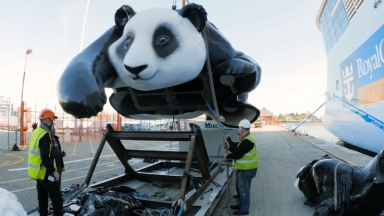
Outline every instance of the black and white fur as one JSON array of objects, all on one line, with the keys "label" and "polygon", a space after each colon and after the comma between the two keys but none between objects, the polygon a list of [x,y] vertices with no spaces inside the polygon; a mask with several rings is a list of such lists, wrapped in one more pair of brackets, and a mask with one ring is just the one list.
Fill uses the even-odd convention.
[{"label": "black and white fur", "polygon": [[[257,87],[261,79],[261,67],[253,58],[235,49],[223,34],[211,23],[207,21],[207,13],[201,5],[189,4],[177,11],[168,9],[154,8],[142,11],[136,14],[132,7],[124,5],[115,12],[115,25],[108,30],[74,58],[68,65],[59,80],[57,87],[58,99],[64,111],[71,114],[77,118],[88,118],[96,115],[102,110],[108,99],[104,88],[112,88],[114,92],[110,95],[109,100],[112,107],[123,116],[128,118],[151,119],[168,118],[172,115],[176,118],[191,118],[209,112],[201,94],[205,95],[209,102],[210,88],[207,74],[209,70],[205,63],[207,52],[209,56],[218,107],[221,115],[225,118],[225,125],[235,127],[240,120],[245,118],[253,122],[258,118],[260,111],[255,107],[247,102],[248,93]],[[176,95],[177,103],[169,104],[167,99],[171,95]],[[201,34],[204,28],[208,43],[204,44]]]},{"label": "black and white fur", "polygon": [[163,8],[151,8],[136,14],[126,22],[123,34],[120,38],[109,47],[108,51],[109,59],[117,72],[121,86],[129,86],[135,89],[145,91],[165,88],[185,83],[197,77],[201,72],[205,62],[206,57],[206,53],[204,41],[199,31],[203,29],[199,24],[194,25],[192,22],[201,22],[197,20],[206,20],[206,14],[198,14],[193,16],[202,16],[198,19],[194,19],[188,16],[190,12],[184,16],[176,11]]}]

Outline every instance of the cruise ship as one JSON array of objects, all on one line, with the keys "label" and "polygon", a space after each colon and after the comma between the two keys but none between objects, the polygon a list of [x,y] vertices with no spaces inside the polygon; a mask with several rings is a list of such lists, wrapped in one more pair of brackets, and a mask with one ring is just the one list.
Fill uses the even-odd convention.
[{"label": "cruise ship", "polygon": [[325,109],[323,120],[324,127],[343,142],[377,153],[384,148],[384,4],[379,0],[323,0],[316,20],[317,26],[322,33],[327,59],[327,85]]}]

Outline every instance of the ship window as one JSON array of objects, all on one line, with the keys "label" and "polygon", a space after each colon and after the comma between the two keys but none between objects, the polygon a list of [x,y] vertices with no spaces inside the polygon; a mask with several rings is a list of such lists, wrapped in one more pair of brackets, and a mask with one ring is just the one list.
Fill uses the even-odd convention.
[{"label": "ship window", "polygon": [[341,29],[342,27],[343,33],[345,31],[349,24],[348,20],[345,16],[345,18],[342,22],[341,25]]},{"label": "ship window", "polygon": [[[344,8],[339,6],[338,5],[337,12],[337,13],[339,17],[342,16],[343,11],[344,11],[345,14],[345,10],[342,9]],[[340,14],[341,14],[341,15],[340,16]]]},{"label": "ship window", "polygon": [[325,7],[324,9],[324,13],[323,11],[325,18],[326,22],[329,18],[330,16],[330,13],[328,7]]},{"label": "ship window", "polygon": [[344,7],[340,7],[341,9],[339,13],[338,14],[340,21],[343,21],[345,17],[346,20],[347,19],[347,15],[345,10]]},{"label": "ship window", "polygon": [[331,44],[332,47],[335,43],[336,41],[336,38],[334,34],[331,38],[331,42],[330,40]]},{"label": "ship window", "polygon": [[336,90],[339,90],[339,80],[336,80]]},{"label": "ship window", "polygon": [[330,14],[327,9],[327,12],[325,16],[325,20],[327,23],[330,18]]},{"label": "ship window", "polygon": [[328,0],[328,3],[327,7],[329,11],[333,11],[331,10],[333,9],[335,5],[335,1],[334,0],[330,0],[329,2]]},{"label": "ship window", "polygon": [[339,38],[342,34],[342,28],[339,27],[336,32],[336,38]]},{"label": "ship window", "polygon": [[334,27],[332,26],[332,22],[328,22],[331,23],[329,29],[328,27],[330,38],[333,34],[334,36],[335,30],[334,32]]},{"label": "ship window", "polygon": [[323,15],[320,19],[320,25],[323,26],[324,26],[325,22],[325,19]]},{"label": "ship window", "polygon": [[325,25],[325,23],[323,27],[322,25],[322,29],[323,29],[325,30],[322,30],[323,36],[325,42],[328,42],[329,38],[329,30]]},{"label": "ship window", "polygon": [[332,23],[331,20],[328,20],[326,24],[327,24],[327,27],[329,31],[332,27]]},{"label": "ship window", "polygon": [[340,22],[338,16],[335,14],[332,18],[333,25],[335,29],[335,30],[340,26]]},{"label": "ship window", "polygon": [[327,52],[328,52],[342,35],[347,28],[349,24],[346,13],[344,5],[344,1],[338,0],[329,0],[327,3],[321,16],[321,29]]},{"label": "ship window", "polygon": [[329,39],[330,39],[328,34],[327,34],[324,39],[325,39],[326,44],[328,41],[329,43]]}]

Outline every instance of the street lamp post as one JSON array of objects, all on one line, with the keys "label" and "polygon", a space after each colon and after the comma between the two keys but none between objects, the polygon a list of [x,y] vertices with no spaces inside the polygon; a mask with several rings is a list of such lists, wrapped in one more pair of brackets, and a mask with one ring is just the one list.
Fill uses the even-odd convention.
[{"label": "street lamp post", "polygon": [[22,103],[23,99],[24,83],[25,81],[26,67],[27,59],[28,55],[32,53],[32,49],[30,49],[28,48],[26,52],[25,64],[24,69],[23,79],[22,86],[21,101]]},{"label": "street lamp post", "polygon": [[7,100],[8,98],[8,112],[7,110],[8,118],[8,153],[10,150],[9,146],[10,142],[9,140],[10,138],[10,133],[9,135],[10,125],[10,106],[11,108],[10,103],[10,99],[8,96]]},{"label": "street lamp post", "polygon": [[24,104],[23,100],[24,84],[25,80],[26,68],[27,59],[28,55],[32,53],[32,49],[30,49],[28,48],[26,52],[25,64],[24,69],[23,79],[22,86],[21,100],[20,117],[20,144],[24,146],[25,142],[23,133],[24,129]]}]

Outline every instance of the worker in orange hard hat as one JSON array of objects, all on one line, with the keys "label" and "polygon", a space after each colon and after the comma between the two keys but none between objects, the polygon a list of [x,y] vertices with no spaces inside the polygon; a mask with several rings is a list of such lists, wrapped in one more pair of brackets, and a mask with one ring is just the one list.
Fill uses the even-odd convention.
[{"label": "worker in orange hard hat", "polygon": [[29,146],[28,165],[28,173],[31,178],[36,180],[38,186],[36,186],[38,194],[39,211],[40,215],[48,215],[48,195],[52,202],[53,211],[54,215],[62,215],[63,203],[61,192],[61,173],[65,171],[63,156],[60,144],[53,133],[54,121],[58,118],[51,109],[43,109],[39,116],[40,122],[39,126],[33,131]]}]

